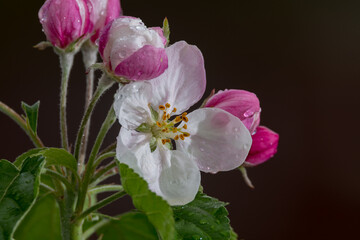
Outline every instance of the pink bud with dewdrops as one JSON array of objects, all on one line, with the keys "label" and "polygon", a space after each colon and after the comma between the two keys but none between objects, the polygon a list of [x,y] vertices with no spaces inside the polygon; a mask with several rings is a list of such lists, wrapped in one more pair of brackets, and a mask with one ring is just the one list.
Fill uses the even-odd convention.
[{"label": "pink bud with dewdrops", "polygon": [[263,163],[268,160],[276,154],[278,145],[279,138],[279,134],[278,134],[271,130],[263,126],[259,126],[256,130],[256,133],[252,135],[252,140],[253,140],[251,148],[249,153],[245,161],[245,165],[246,167],[259,165],[259,164]]},{"label": "pink bud with dewdrops", "polygon": [[124,77],[130,80],[148,80],[160,76],[168,67],[168,59],[165,50],[166,41],[161,28],[147,28],[139,18],[129,17],[121,17],[109,23],[102,31],[98,42],[100,54],[107,69],[113,74],[120,77]]},{"label": "pink bud with dewdrops", "polygon": [[40,21],[43,27],[43,30],[48,40],[55,46],[62,49],[67,48],[71,44],[77,41],[81,38],[85,36],[92,31],[89,17],[90,15],[89,3],[85,0],[47,0],[40,9],[38,14]]}]

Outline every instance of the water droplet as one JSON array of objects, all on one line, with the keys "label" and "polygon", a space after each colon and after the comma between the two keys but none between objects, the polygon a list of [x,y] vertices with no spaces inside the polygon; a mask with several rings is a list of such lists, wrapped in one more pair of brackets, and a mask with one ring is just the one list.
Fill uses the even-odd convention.
[{"label": "water droplet", "polygon": [[244,115],[244,117],[248,118],[254,115],[254,111],[250,110],[247,110],[243,115]]}]

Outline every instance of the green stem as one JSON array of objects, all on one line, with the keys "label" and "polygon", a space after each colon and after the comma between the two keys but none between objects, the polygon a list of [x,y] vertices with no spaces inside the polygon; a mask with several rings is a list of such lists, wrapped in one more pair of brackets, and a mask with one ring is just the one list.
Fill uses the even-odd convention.
[{"label": "green stem", "polygon": [[84,175],[81,187],[77,204],[77,213],[78,213],[82,212],[84,205],[87,191],[94,169],[93,165],[102,143],[108,131],[111,127],[115,121],[116,119],[115,113],[113,107],[111,106],[107,116],[99,132],[91,152],[88,162],[86,166]]},{"label": "green stem", "polygon": [[73,227],[76,226],[72,223],[73,209],[75,197],[74,193],[70,191],[66,191],[62,199],[58,199],[58,202],[60,210],[61,230],[62,239],[65,240],[79,240],[82,238],[73,238],[74,234],[73,233],[75,229],[77,233],[78,231],[79,230]]},{"label": "green stem", "polygon": [[[86,81],[85,104],[85,112],[88,107],[92,98],[93,94],[94,82],[94,69],[93,69],[89,67],[96,63],[97,57],[97,47],[88,40],[88,41],[83,44],[82,47],[83,62],[87,72],[86,77]],[[79,175],[82,171],[83,167],[85,161],[87,145],[90,127],[90,120],[89,118],[88,122],[85,127],[84,134],[83,134],[81,142],[83,143],[80,147],[79,166],[78,171],[79,169]]]},{"label": "green stem", "polygon": [[255,188],[247,174],[247,171],[245,167],[241,166],[238,168],[242,174],[243,178],[245,182],[249,187],[253,189]]},{"label": "green stem", "polygon": [[104,154],[112,151],[115,150],[117,145],[117,141],[115,141],[115,142],[111,144],[99,153],[99,155],[103,155]]},{"label": "green stem", "polygon": [[101,155],[95,160],[94,167],[95,168],[104,160],[108,158],[115,157],[116,155],[116,153],[114,152],[107,152],[109,153],[105,153]]},{"label": "green stem", "polygon": [[75,220],[80,220],[86,217],[86,216],[99,209],[120,198],[126,195],[126,192],[124,191],[120,191],[100,201],[91,207],[86,210],[78,216]]},{"label": "green stem", "polygon": [[113,168],[117,166],[117,164],[114,160],[114,162],[110,162],[109,164],[98,169],[96,173],[93,177],[92,180],[94,181],[99,178]]},{"label": "green stem", "polygon": [[85,129],[87,123],[90,118],[94,108],[101,95],[108,89],[115,83],[104,74],[103,75],[99,81],[99,84],[94,94],[86,111],[81,122],[79,130],[77,136],[76,140],[75,147],[74,155],[77,160],[79,159],[79,155],[80,149],[82,142],[82,137],[84,133]]},{"label": "green stem", "polygon": [[60,119],[61,139],[62,147],[67,150],[68,150],[68,144],[67,127],[66,114],[67,92],[70,73],[73,63],[74,57],[74,53],[65,53],[61,52],[63,53],[59,53],[61,69],[62,69],[61,85],[60,96]]},{"label": "green stem", "polygon": [[109,222],[109,219],[102,219],[102,220],[98,222],[88,229],[83,233],[83,239],[87,239],[91,236],[99,229],[105,225]]},{"label": "green stem", "polygon": [[39,137],[30,129],[28,127],[25,120],[18,114],[12,109],[8,106],[2,102],[0,100],[0,112],[2,112],[9,117],[23,129],[23,130],[29,137],[33,143],[35,147],[39,148],[43,148],[45,146],[44,145]]},{"label": "green stem", "polygon": [[91,182],[91,184],[92,186],[96,186],[98,184],[115,175],[119,173],[118,172],[117,168],[112,168],[112,169],[103,175],[96,179],[93,178],[93,182]]},{"label": "green stem", "polygon": [[92,194],[97,194],[105,192],[116,191],[123,191],[123,187],[120,185],[100,185],[102,186],[97,186],[89,190],[89,193]]}]

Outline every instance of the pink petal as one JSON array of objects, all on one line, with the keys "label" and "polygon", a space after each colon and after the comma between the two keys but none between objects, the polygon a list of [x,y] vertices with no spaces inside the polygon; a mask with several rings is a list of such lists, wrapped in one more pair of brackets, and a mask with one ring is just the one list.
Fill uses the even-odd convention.
[{"label": "pink petal", "polygon": [[168,59],[166,54],[165,49],[155,47],[150,45],[146,45],[138,50],[130,56],[121,62],[115,69],[115,73],[118,75],[123,76],[129,79],[136,80],[146,80],[151,79],[157,77],[161,74],[167,69],[168,65]]},{"label": "pink petal", "polygon": [[256,130],[256,134],[252,135],[253,143],[250,150],[249,154],[246,160],[246,165],[255,166],[260,164],[270,159],[277,151],[278,143],[279,139],[279,135],[271,130],[263,126],[259,126]]},{"label": "pink petal", "polygon": [[153,28],[149,28],[157,32],[162,39],[163,41],[164,46],[166,45],[167,41],[167,40],[164,35],[163,33],[163,29],[159,27],[151,27]]},{"label": "pink petal", "polygon": [[232,114],[240,119],[245,125],[249,130],[252,134],[256,128],[259,124],[260,120],[260,112],[261,110],[259,101],[255,94],[244,90],[237,90],[234,89],[230,90],[220,91],[214,95],[209,99],[205,105],[205,107],[213,107],[220,108]]}]

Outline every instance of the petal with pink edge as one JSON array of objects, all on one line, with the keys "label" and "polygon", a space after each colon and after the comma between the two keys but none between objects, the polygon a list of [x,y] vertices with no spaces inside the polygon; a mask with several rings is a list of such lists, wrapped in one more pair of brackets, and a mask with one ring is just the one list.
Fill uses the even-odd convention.
[{"label": "petal with pink edge", "polygon": [[246,165],[249,166],[255,166],[260,164],[268,160],[276,154],[278,145],[279,137],[279,135],[271,130],[263,126],[259,126],[256,130],[256,133],[252,136],[253,142],[253,144],[251,148],[248,156],[246,160]]},{"label": "petal with pink edge", "polygon": [[133,80],[148,80],[157,77],[163,73],[167,69],[168,65],[168,59],[166,54],[165,49],[155,47],[150,45],[146,45],[141,48],[125,59],[116,66],[115,71],[116,74],[127,78]]},{"label": "petal with pink edge", "polygon": [[187,152],[191,155],[201,171],[215,173],[219,171],[228,171],[238,167],[245,161],[251,146],[252,140],[250,133],[243,123],[236,117],[221,109],[215,108],[203,108],[194,111],[188,115],[188,131],[191,137],[185,138],[185,141],[177,141],[176,146],[178,150]]},{"label": "petal with pink edge", "polygon": [[185,111],[194,104],[199,101],[204,93],[206,85],[206,78],[204,64],[204,60],[201,51],[196,46],[187,44],[185,41],[180,41],[172,45],[166,49],[168,60],[168,69],[161,75],[151,81],[153,88],[153,96],[152,103],[154,107],[168,103],[177,108],[179,113]]}]

